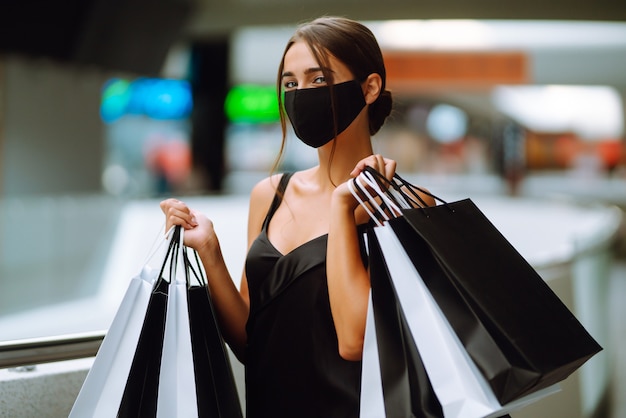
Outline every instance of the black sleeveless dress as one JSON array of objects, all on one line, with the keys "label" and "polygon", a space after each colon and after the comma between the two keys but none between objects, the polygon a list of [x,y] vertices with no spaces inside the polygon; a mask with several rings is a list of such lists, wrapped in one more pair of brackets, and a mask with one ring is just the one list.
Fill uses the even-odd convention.
[{"label": "black sleeveless dress", "polygon": [[326,257],[327,235],[320,236],[305,243],[286,254],[281,254],[270,242],[267,236],[268,223],[281,203],[283,194],[292,173],[288,173],[282,176],[278,189],[263,225],[261,233],[253,243],[248,254],[245,265],[250,297],[250,312],[247,324],[246,373],[246,400],[247,418],[264,417],[322,418],[345,417],[358,417],[359,409],[361,362],[346,361],[339,356],[336,333],[332,319],[328,295],[326,271]]}]

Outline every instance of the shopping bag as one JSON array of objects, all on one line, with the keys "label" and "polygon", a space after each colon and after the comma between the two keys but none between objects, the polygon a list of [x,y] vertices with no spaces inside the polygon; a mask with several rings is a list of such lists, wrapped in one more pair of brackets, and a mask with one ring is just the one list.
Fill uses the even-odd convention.
[{"label": "shopping bag", "polygon": [[163,324],[164,328],[149,328],[162,330],[162,350],[143,352],[138,348],[135,355],[136,359],[142,359],[146,353],[148,358],[160,355],[160,360],[146,365],[140,360],[137,374],[141,376],[152,376],[134,384],[129,380],[126,387],[127,393],[131,393],[128,404],[132,409],[126,409],[127,415],[122,415],[122,408],[119,416],[194,417],[243,417],[229,360],[209,295],[205,275],[194,251],[196,263],[194,268],[183,245],[183,230],[177,227],[174,234],[175,241],[169,260],[169,279],[167,295],[167,309],[164,321],[154,321]]},{"label": "shopping bag", "polygon": [[[196,387],[195,391],[197,399],[198,417],[238,418],[243,416],[240,402],[229,357],[217,320],[217,316],[214,310],[206,279],[197,260],[197,254],[195,253],[197,270],[190,269],[197,280],[189,285],[187,290],[188,298],[188,310]],[[185,257],[186,263],[190,265],[189,258]]]},{"label": "shopping bag", "polygon": [[[419,207],[401,206],[399,217],[390,217],[388,222],[446,318],[475,364],[486,379],[500,403],[506,404],[525,395],[553,385],[563,380],[590,358],[602,349],[532,267],[515,249],[469,198],[451,204],[433,195],[442,204],[432,207]],[[396,182],[377,189],[388,206],[405,201],[417,201],[407,194],[418,188],[396,175]],[[368,181],[383,178],[379,173],[368,170]]]},{"label": "shopping bag", "polygon": [[[143,416],[142,417],[156,416],[160,368],[169,287],[169,283],[159,277],[152,292],[150,300],[137,345],[134,350],[133,360],[126,381],[122,386],[123,390],[122,398],[117,403],[118,408],[115,412],[115,416],[126,418]],[[97,411],[99,416],[101,411]]]},{"label": "shopping bag", "polygon": [[[88,373],[69,415],[70,418],[96,417],[112,417],[117,415],[120,404],[133,361],[135,350],[139,343],[141,333],[151,300],[152,294],[156,283],[160,271],[153,268],[148,264],[157,251],[155,251],[136,276],[132,278],[110,326],[100,346],[91,368]],[[171,240],[171,234],[168,234],[162,245],[167,245]],[[162,266],[163,259],[157,265]],[[164,287],[161,283],[160,291]]]},{"label": "shopping bag", "polygon": [[[196,387],[191,339],[190,321],[188,307],[187,290],[190,279],[189,270],[185,257],[185,252],[183,248],[178,247],[178,257],[172,260],[172,272],[168,286],[167,310],[163,335],[161,362],[159,371],[156,416],[164,418],[173,417],[194,417],[198,416]],[[182,265],[183,274],[178,274],[178,265]]]},{"label": "shopping bag", "polygon": [[153,289],[138,343],[135,349],[133,360],[124,389],[117,416],[123,418],[140,417],[157,417],[157,403],[159,392],[161,365],[164,343],[165,329],[168,311],[168,299],[173,295],[168,294],[173,287],[170,282],[175,282],[177,269],[176,269],[181,237],[180,228],[175,228],[166,256]]},{"label": "shopping bag", "polygon": [[368,301],[367,313],[362,356],[362,366],[360,396],[360,411],[359,418],[378,418],[385,417],[385,412],[384,397],[382,389],[382,381],[378,349],[376,338],[377,333],[373,313],[373,307],[370,290]]},{"label": "shopping bag", "polygon": [[[135,322],[134,330],[140,329],[131,340],[134,345],[124,341],[127,351],[112,354],[124,360],[124,369],[116,371],[117,378],[114,396],[102,397],[98,401],[106,407],[98,408],[87,399],[75,404],[72,413],[77,417],[93,416],[104,417],[242,417],[241,408],[225,346],[217,325],[215,314],[212,310],[205,277],[196,255],[196,264],[194,268],[183,245],[182,228],[176,227],[173,231],[165,258],[148,294],[139,327]],[[90,373],[95,378],[85,381],[81,393],[113,392],[108,386],[112,382],[98,377],[101,368]],[[94,364],[100,364],[109,358],[100,358],[101,349],[97,355]],[[106,335],[113,335],[117,333],[113,325]],[[214,329],[203,325],[198,325],[207,322],[213,324]],[[120,314],[121,328],[125,325]]]},{"label": "shopping bag", "polygon": [[[392,284],[388,279],[379,245],[368,245],[370,261],[371,295],[368,310],[362,367],[360,418],[373,417],[390,417],[443,418],[443,408],[433,389],[420,355],[412,337],[404,314]],[[368,236],[368,242],[376,237]]]},{"label": "shopping bag", "polygon": [[[387,225],[372,228],[368,234],[368,246],[370,253],[370,275],[372,282],[372,294],[379,292],[374,283],[379,280],[388,282],[394,293],[390,297],[396,297],[406,320],[408,332],[420,355],[434,392],[442,406],[444,416],[448,418],[466,418],[499,417],[557,391],[558,387],[553,386],[533,393],[508,404],[503,405],[498,401],[485,378],[476,367],[435,301],[391,228]],[[413,386],[413,393],[407,395],[412,397],[423,396],[424,392],[421,386]],[[380,310],[388,310],[389,306],[382,306]],[[381,370],[385,366],[381,358]],[[375,313],[378,308],[374,302]]]},{"label": "shopping bag", "polygon": [[[538,274],[491,223],[470,199],[431,208],[405,211],[404,218],[427,244],[439,269],[438,277],[457,289],[459,297],[466,302],[467,310],[475,314],[468,317],[479,328],[478,333],[491,336],[487,344],[477,346],[472,344],[477,334],[463,323],[467,318],[458,319],[451,308],[451,322],[483,374],[488,377],[494,391],[502,402],[507,402],[535,390],[546,387],[563,380],[602,349]],[[433,294],[437,295],[437,283],[431,279]],[[441,306],[448,306],[442,299]]]}]

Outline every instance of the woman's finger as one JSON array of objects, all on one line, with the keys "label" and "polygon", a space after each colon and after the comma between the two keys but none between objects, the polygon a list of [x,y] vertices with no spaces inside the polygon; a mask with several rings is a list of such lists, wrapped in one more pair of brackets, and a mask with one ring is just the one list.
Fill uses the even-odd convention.
[{"label": "woman's finger", "polygon": [[166,217],[166,231],[173,226],[178,225],[182,226],[186,229],[190,229],[197,226],[197,222],[190,208],[185,203],[175,199],[168,199],[161,202],[160,206]]},{"label": "woman's finger", "polygon": [[375,154],[368,157],[358,162],[353,170],[350,174],[353,178],[357,176],[364,170],[367,165],[380,172],[384,166],[384,160],[381,155]]},{"label": "woman's finger", "polygon": [[395,160],[389,159],[384,159],[383,165],[384,169],[383,168],[383,173],[387,179],[391,181],[392,180],[394,175],[395,175],[396,169],[397,164]]}]

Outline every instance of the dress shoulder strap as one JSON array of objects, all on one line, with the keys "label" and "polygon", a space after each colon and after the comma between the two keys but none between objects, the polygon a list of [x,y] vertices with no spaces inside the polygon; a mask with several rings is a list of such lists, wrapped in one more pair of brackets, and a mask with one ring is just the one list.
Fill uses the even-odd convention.
[{"label": "dress shoulder strap", "polygon": [[294,173],[292,172],[287,172],[282,175],[280,179],[272,202],[265,219],[263,224],[263,228],[266,228],[269,222],[277,209],[280,205],[282,201],[287,186],[290,179]]}]

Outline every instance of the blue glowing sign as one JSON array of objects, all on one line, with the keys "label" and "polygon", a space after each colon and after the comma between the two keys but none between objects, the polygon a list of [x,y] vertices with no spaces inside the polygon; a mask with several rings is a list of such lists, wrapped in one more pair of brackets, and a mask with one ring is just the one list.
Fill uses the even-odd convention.
[{"label": "blue glowing sign", "polygon": [[133,81],[129,81],[121,79],[111,79],[104,85],[100,110],[102,119],[107,123],[111,123],[125,115],[144,115],[151,118],[163,120],[174,119],[181,119],[189,116],[193,106],[193,100],[190,86],[187,81],[182,80],[151,78],[140,78]]}]

